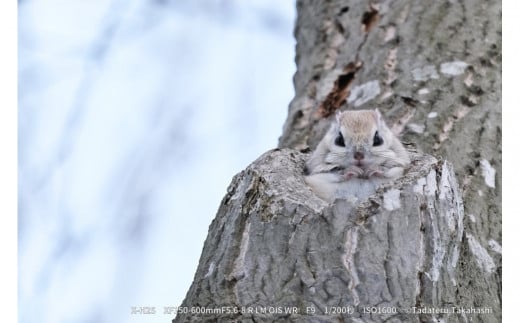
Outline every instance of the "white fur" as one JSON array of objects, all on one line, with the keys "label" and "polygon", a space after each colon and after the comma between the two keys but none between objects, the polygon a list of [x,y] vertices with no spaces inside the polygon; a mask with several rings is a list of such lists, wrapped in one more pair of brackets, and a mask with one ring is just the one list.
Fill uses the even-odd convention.
[{"label": "white fur", "polygon": [[[408,153],[400,142],[386,125],[378,109],[372,110],[344,111],[337,114],[336,119],[307,162],[309,174],[306,178],[307,183],[311,186],[317,195],[330,202],[337,198],[348,196],[363,199],[374,193],[377,186],[403,175],[404,169],[410,162]],[[356,151],[363,153],[364,157],[361,166],[357,165],[358,161],[353,158]],[[341,131],[346,147],[336,145],[335,140]],[[375,132],[384,140],[380,146],[373,146]]]}]

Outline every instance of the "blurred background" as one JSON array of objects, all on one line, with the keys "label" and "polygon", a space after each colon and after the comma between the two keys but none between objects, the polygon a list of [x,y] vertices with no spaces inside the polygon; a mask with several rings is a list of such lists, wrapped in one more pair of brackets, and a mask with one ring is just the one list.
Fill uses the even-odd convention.
[{"label": "blurred background", "polygon": [[[293,93],[292,78],[295,71],[293,28],[296,13],[295,1],[263,0],[151,0],[19,0],[19,61],[19,216],[18,220],[19,322],[59,323],[64,322],[168,322],[174,317],[163,313],[163,307],[180,305],[193,279],[208,228],[233,176],[267,150],[276,147]],[[131,306],[155,307],[156,315],[131,315]]]}]

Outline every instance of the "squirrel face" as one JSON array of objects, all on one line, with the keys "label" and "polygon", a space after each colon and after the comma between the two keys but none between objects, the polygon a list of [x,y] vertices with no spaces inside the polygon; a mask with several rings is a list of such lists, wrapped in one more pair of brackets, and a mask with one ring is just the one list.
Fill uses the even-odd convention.
[{"label": "squirrel face", "polygon": [[378,110],[364,110],[341,112],[336,115],[336,122],[330,134],[329,145],[329,152],[325,157],[325,162],[337,165],[344,167],[355,166],[363,168],[375,164],[379,165],[389,158],[391,159],[395,153],[391,148],[393,135],[384,122]]},{"label": "squirrel face", "polygon": [[403,175],[405,167],[411,162],[408,153],[397,137],[388,128],[377,109],[339,112],[336,116],[336,122],[334,122],[307,161],[304,170],[305,180],[317,195],[330,202],[337,198],[345,198],[345,196],[353,196],[357,198],[366,198],[375,191],[375,187],[386,181],[390,181]]}]

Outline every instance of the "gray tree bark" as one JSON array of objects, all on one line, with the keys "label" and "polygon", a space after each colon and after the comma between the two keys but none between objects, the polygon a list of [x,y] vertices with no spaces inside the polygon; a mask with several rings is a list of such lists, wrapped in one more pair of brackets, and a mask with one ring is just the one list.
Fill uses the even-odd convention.
[{"label": "gray tree bark", "polygon": [[[295,36],[297,40],[297,70],[294,80],[296,94],[291,104],[278,149],[266,153],[234,178],[210,227],[194,281],[174,322],[285,322],[501,322],[501,4],[497,1],[338,1],[299,0]],[[306,148],[315,148],[337,109],[378,108],[404,141],[413,143],[421,153],[414,153],[414,161],[406,176],[395,183],[383,187],[367,202],[355,206],[343,201],[328,205],[312,193],[301,177]]]}]

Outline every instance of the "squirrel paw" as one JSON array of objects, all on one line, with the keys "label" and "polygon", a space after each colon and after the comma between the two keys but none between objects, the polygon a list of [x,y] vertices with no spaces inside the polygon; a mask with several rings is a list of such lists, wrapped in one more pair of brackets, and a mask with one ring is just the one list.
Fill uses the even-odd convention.
[{"label": "squirrel paw", "polygon": [[384,177],[385,175],[383,170],[375,168],[368,168],[364,174],[367,177],[365,178],[378,177]]},{"label": "squirrel paw", "polygon": [[384,178],[395,178],[399,177],[403,175],[403,168],[401,167],[393,167],[388,169],[384,167],[382,169],[380,168],[370,168],[365,171],[364,176],[367,178],[375,177]]},{"label": "squirrel paw", "polygon": [[352,178],[359,177],[363,176],[364,171],[360,168],[355,166],[348,167],[350,168],[345,169],[342,175],[344,179],[348,180]]}]

